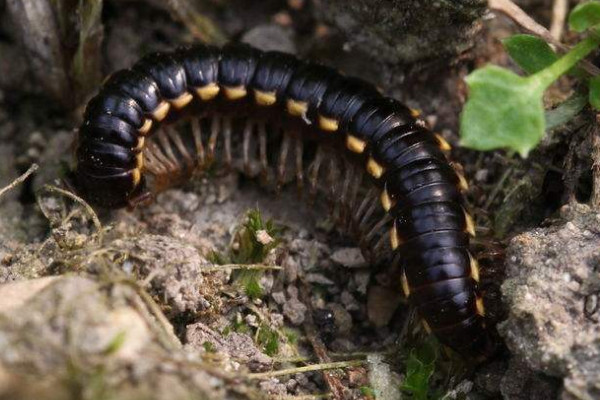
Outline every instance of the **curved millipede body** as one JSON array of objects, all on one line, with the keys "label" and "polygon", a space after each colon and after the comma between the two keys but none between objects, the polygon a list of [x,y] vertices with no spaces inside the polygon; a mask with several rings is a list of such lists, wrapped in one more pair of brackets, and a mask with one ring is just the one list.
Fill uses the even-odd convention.
[{"label": "curved millipede body", "polygon": [[[302,61],[291,55],[278,52],[263,52],[246,45],[231,44],[221,48],[200,45],[145,57],[130,69],[114,73],[87,106],[76,149],[75,186],[88,201],[101,206],[114,208],[136,204],[150,192],[155,192],[206,168],[221,150],[223,164],[230,165],[240,159],[246,170],[252,170],[252,156],[257,154],[262,175],[267,177],[270,164],[275,163],[278,183],[285,184],[285,169],[291,158],[298,184],[308,181],[313,190],[318,177],[326,174],[334,201],[346,206],[343,211],[354,226],[361,227],[379,213],[383,219],[362,230],[361,243],[375,252],[383,251],[385,241],[402,265],[402,288],[430,331],[443,343],[467,357],[480,358],[490,353],[493,343],[484,323],[484,309],[478,289],[479,275],[477,262],[469,251],[469,236],[474,234],[473,221],[464,208],[461,191],[465,189],[465,180],[448,162],[444,153],[450,147],[441,137],[427,130],[403,104],[383,96],[370,84],[359,79],[347,77],[328,67]],[[182,134],[162,122],[173,122],[187,115],[191,120],[191,126]],[[366,194],[356,189],[366,180],[370,188]],[[382,229],[388,230],[385,240],[375,240]],[[341,156],[341,164],[327,164]]]}]

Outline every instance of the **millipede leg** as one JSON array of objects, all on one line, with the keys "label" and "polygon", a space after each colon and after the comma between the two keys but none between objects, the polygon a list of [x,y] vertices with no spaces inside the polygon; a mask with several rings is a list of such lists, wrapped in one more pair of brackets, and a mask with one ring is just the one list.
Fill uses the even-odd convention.
[{"label": "millipede leg", "polygon": [[318,182],[320,167],[324,158],[324,153],[321,146],[319,146],[314,159],[310,165],[308,169],[310,190],[309,194],[312,200],[316,196],[317,190]]},{"label": "millipede leg", "polygon": [[300,136],[296,134],[295,139],[295,158],[296,178],[297,186],[300,193],[303,189],[304,181],[303,155],[303,149],[304,143]]},{"label": "millipede leg", "polygon": [[177,164],[169,159],[169,157],[164,153],[162,148],[155,142],[151,141],[146,147],[151,151],[153,155],[159,163],[163,165],[167,172],[172,172],[177,170]]},{"label": "millipede leg", "polygon": [[[215,151],[220,130],[220,121],[218,117],[214,117],[211,122],[211,131],[208,143],[208,159],[213,162],[215,155]],[[228,118],[223,118],[223,120],[228,120]]]},{"label": "millipede leg", "polygon": [[174,144],[176,148],[182,156],[186,165],[186,169],[192,170],[195,162],[191,154],[189,153],[184,144],[178,131],[172,127],[166,127],[166,131],[169,137]]},{"label": "millipede leg", "polygon": [[253,122],[249,120],[244,124],[243,135],[242,151],[243,165],[244,171],[246,174],[250,174],[250,145],[253,128]]},{"label": "millipede leg", "polygon": [[162,148],[163,152],[172,164],[177,168],[178,163],[178,159],[174,152],[168,136],[165,130],[161,129],[158,133],[157,138]]},{"label": "millipede leg", "polygon": [[268,169],[267,146],[267,133],[266,126],[264,122],[260,122],[258,125],[259,147],[259,152],[261,172],[261,178],[265,184],[268,178]]},{"label": "millipede leg", "polygon": [[279,158],[277,168],[277,188],[279,191],[285,182],[285,178],[287,159],[290,145],[291,137],[288,132],[284,132],[283,137],[282,143],[280,149]]},{"label": "millipede leg", "polygon": [[191,121],[191,128],[195,147],[197,160],[197,167],[201,168],[205,163],[205,152],[204,147],[202,141],[202,135],[200,122],[200,118],[193,118]]},{"label": "millipede leg", "polygon": [[[382,232],[384,226],[390,222],[391,221],[390,217],[386,214],[383,218],[381,218],[378,222],[374,224],[370,231],[365,235],[365,240],[368,244],[378,232]],[[386,235],[381,235],[384,236]]]},{"label": "millipede leg", "polygon": [[222,126],[223,131],[224,141],[224,160],[225,168],[227,169],[231,168],[232,162],[232,121],[229,117],[223,120],[223,128]]}]

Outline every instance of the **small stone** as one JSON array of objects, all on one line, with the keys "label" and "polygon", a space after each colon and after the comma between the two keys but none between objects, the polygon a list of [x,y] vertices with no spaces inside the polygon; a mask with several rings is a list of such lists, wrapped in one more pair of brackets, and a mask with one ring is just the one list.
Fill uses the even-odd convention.
[{"label": "small stone", "polygon": [[475,180],[480,183],[486,183],[489,177],[489,170],[487,169],[480,169],[476,171],[475,176]]},{"label": "small stone", "polygon": [[286,300],[284,292],[280,291],[279,292],[275,292],[271,294],[271,296],[276,303],[280,305],[284,304]]},{"label": "small stone", "polygon": [[353,325],[352,321],[352,317],[348,311],[340,304],[336,303],[328,304],[328,308],[332,311],[334,315],[334,319],[337,330],[340,334],[345,334],[349,333]]},{"label": "small stone", "polygon": [[299,325],[303,323],[305,319],[305,316],[307,309],[306,305],[305,305],[296,298],[292,298],[286,302],[283,307],[283,313],[293,325]]},{"label": "small stone", "polygon": [[355,274],[354,278],[356,285],[356,289],[358,293],[365,295],[367,292],[367,290],[370,279],[371,274],[367,271],[362,271]]},{"label": "small stone", "polygon": [[289,284],[293,283],[297,280],[299,267],[298,262],[292,257],[286,257],[284,261],[282,266],[284,269],[285,282]]},{"label": "small stone", "polygon": [[397,291],[381,286],[374,286],[369,291],[367,301],[367,309],[369,320],[377,327],[382,327],[388,324],[391,318],[395,312],[401,301],[402,295]]},{"label": "small stone", "polygon": [[342,303],[346,308],[347,310],[352,311],[358,310],[360,307],[359,303],[356,300],[347,290],[343,291],[340,297]]},{"label": "small stone", "polygon": [[367,263],[360,249],[356,247],[348,247],[346,248],[342,248],[337,250],[331,255],[331,259],[335,262],[346,267],[351,268],[358,268],[365,267]]},{"label": "small stone", "polygon": [[306,281],[310,283],[314,283],[328,286],[336,284],[332,280],[319,273],[310,273],[306,275]]}]

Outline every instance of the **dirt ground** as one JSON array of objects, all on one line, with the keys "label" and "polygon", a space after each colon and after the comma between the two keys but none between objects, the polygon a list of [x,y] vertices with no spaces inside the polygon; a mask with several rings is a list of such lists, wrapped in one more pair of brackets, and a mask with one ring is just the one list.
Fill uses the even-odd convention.
[{"label": "dirt ground", "polygon": [[[242,0],[171,1],[104,1],[77,8],[77,2],[53,2],[19,11],[18,0],[0,1],[0,187],[10,183],[35,163],[40,168],[26,181],[0,195],[0,396],[4,399],[325,399],[498,399],[598,398],[591,384],[599,367],[573,349],[582,341],[598,348],[597,325],[574,314],[580,298],[574,300],[568,324],[584,324],[590,335],[557,353],[546,350],[562,338],[544,334],[532,338],[532,331],[548,321],[525,307],[520,279],[529,280],[534,297],[561,287],[556,281],[550,289],[522,271],[529,265],[549,265],[555,242],[569,242],[569,258],[550,272],[529,268],[554,281],[566,263],[574,266],[571,275],[591,283],[572,289],[575,297],[584,289],[586,305],[597,290],[597,261],[582,262],[576,248],[586,248],[585,260],[595,260],[598,236],[593,198],[592,145],[596,119],[589,110],[555,129],[526,160],[504,151],[482,153],[458,147],[458,117],[467,95],[463,77],[488,61],[514,68],[498,40],[520,30],[508,17],[486,11],[484,2],[382,2],[371,10],[367,1],[265,0],[249,4]],[[476,367],[449,353],[425,333],[401,294],[397,271],[366,261],[350,234],[339,230],[327,201],[308,202],[291,184],[280,192],[238,171],[198,179],[162,193],[152,204],[129,211],[93,210],[60,189],[71,159],[72,140],[86,102],[105,75],[133,64],[141,55],[200,40],[223,42],[226,38],[246,41],[260,48],[282,50],[319,61],[378,84],[384,92],[419,110],[430,125],[453,145],[452,158],[461,164],[470,185],[466,200],[476,219],[478,236],[474,246],[482,266],[482,281],[490,324],[501,323],[501,340],[509,343],[496,358]],[[551,23],[551,0],[518,2],[539,24]],[[573,83],[566,80],[553,87],[545,100],[549,109],[571,95]],[[434,9],[442,9],[437,17],[455,23],[443,28],[460,34],[448,43],[435,28],[439,21],[426,21]],[[50,14],[57,24],[35,24]],[[565,367],[575,360],[582,368]],[[531,251],[543,247],[543,257]],[[388,6],[395,17],[386,18]]]}]

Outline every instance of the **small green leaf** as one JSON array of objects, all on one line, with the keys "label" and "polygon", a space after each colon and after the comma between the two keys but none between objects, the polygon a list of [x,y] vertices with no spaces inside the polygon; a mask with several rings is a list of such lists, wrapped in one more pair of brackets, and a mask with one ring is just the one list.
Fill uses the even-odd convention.
[{"label": "small green leaf", "polygon": [[111,355],[117,352],[123,345],[126,339],[126,332],[122,331],[118,333],[117,333],[109,343],[105,349],[103,350],[103,354],[106,355]]},{"label": "small green leaf", "polygon": [[555,62],[559,58],[556,54],[545,41],[535,36],[526,34],[516,34],[502,41],[502,43],[513,60],[525,71],[529,74],[533,74],[545,68]]},{"label": "small green leaf", "polygon": [[497,66],[487,66],[474,72],[467,77],[466,81],[470,89],[470,96],[462,112],[460,124],[461,145],[478,150],[490,150],[500,148],[508,148],[519,152],[522,157],[526,157],[530,150],[535,147],[544,135],[544,110],[542,100],[544,86],[536,76],[529,78],[524,78]]},{"label": "small green leaf", "polygon": [[589,102],[595,109],[600,110],[600,77],[596,76],[589,80]]},{"label": "small green leaf", "polygon": [[401,390],[410,394],[412,399],[419,400],[428,400],[430,391],[430,379],[434,372],[435,368],[435,362],[437,358],[436,349],[429,343],[425,343],[420,347],[412,350],[406,362],[406,373],[405,378],[401,385]]},{"label": "small green leaf", "polygon": [[571,12],[568,19],[569,24],[571,29],[577,32],[582,32],[600,23],[600,2],[596,1],[591,1],[589,2],[577,5]]}]

